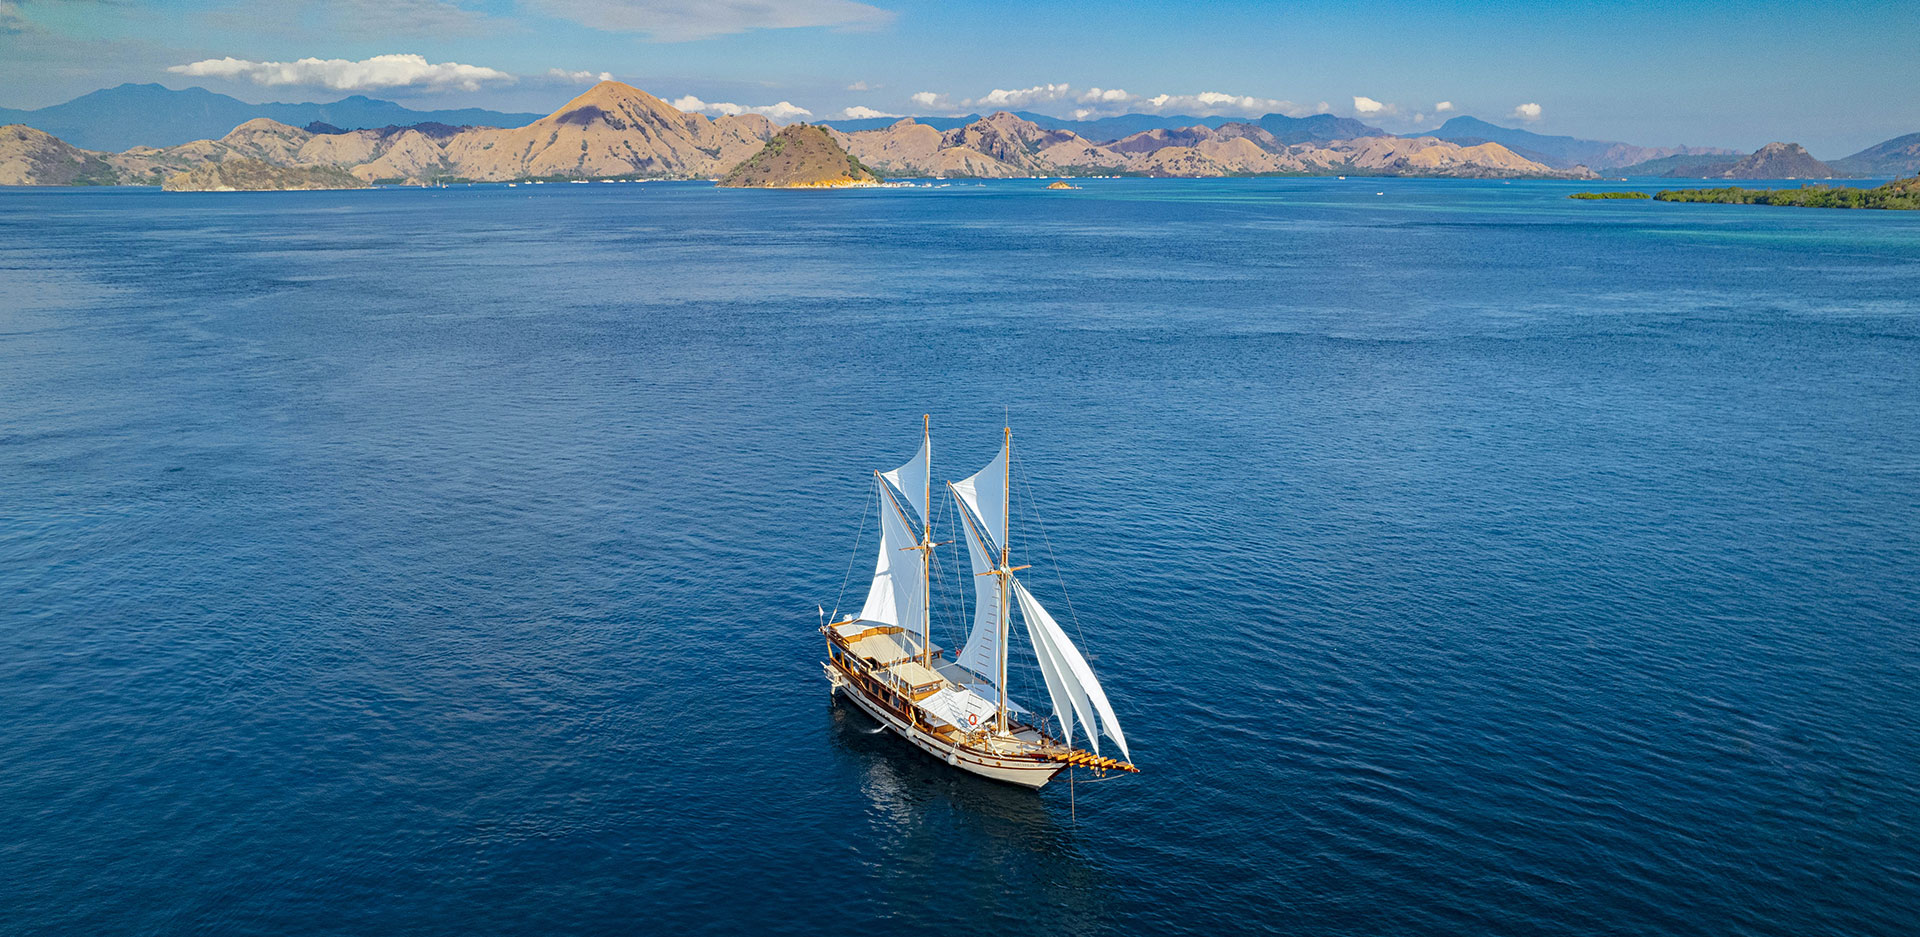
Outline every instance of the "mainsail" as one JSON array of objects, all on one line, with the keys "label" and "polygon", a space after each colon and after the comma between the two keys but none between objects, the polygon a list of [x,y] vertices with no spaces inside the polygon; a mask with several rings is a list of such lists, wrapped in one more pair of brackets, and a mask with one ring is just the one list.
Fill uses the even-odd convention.
[{"label": "mainsail", "polygon": [[972,519],[963,515],[963,521],[971,564],[975,596],[975,615],[969,636],[956,658],[957,665],[990,682],[998,669],[999,582],[990,573],[997,568],[997,561],[990,546],[983,539]]},{"label": "mainsail", "polygon": [[1123,734],[1103,689],[1084,658],[1052,617],[1017,578],[1012,586],[1058,717],[1062,722],[1064,740],[1071,742],[1074,716],[1084,728],[1091,750],[1099,755],[1098,736],[1103,733],[1112,739],[1126,758],[1131,759]]},{"label": "mainsail", "polygon": [[919,538],[913,534],[884,484],[876,479],[875,484],[880,486],[880,541],[875,571],[869,594],[859,616],[864,621],[918,629],[925,618],[924,597],[926,589],[922,564],[911,552],[919,543]]}]

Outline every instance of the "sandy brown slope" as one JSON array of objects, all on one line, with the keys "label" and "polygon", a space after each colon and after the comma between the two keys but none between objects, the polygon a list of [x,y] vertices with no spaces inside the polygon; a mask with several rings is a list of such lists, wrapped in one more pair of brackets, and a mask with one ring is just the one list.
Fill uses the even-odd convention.
[{"label": "sandy brown slope", "polygon": [[15,124],[0,127],[0,185],[81,185],[116,184],[122,181],[117,168],[102,154],[74,147],[49,134],[24,125]]},{"label": "sandy brown slope", "polygon": [[683,113],[650,94],[619,82],[606,80],[547,117],[521,128],[466,130],[448,141],[444,149],[452,174],[473,180],[501,180],[552,177],[597,178],[627,176],[711,179],[759,150],[774,135],[772,123],[760,115],[744,115],[711,121],[702,115]]},{"label": "sandy brown slope", "polygon": [[169,176],[163,185],[166,191],[270,191],[368,188],[369,183],[335,166],[297,166],[275,165],[248,157],[235,157]]}]

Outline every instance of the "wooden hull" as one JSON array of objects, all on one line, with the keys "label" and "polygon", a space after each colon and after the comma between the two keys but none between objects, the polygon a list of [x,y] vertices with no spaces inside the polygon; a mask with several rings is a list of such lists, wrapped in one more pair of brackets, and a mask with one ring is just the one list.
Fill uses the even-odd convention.
[{"label": "wooden hull", "polygon": [[1042,787],[1066,766],[1062,763],[1033,757],[999,756],[951,743],[906,721],[882,704],[874,700],[839,673],[832,663],[824,665],[833,692],[844,696],[890,731],[930,755],[952,766],[989,779],[1036,790]]}]

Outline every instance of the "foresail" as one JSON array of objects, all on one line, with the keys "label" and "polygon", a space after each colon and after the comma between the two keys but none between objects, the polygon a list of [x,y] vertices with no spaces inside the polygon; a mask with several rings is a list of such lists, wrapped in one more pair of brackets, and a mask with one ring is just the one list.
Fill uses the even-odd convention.
[{"label": "foresail", "polygon": [[1130,761],[1131,756],[1122,732],[1104,691],[1084,658],[1052,617],[1021,583],[1015,580],[1012,587],[1056,709],[1061,716],[1067,742],[1071,740],[1071,726],[1067,724],[1063,702],[1070,706],[1085,729],[1090,748],[1097,755],[1099,751],[1098,735],[1102,733],[1111,738]]},{"label": "foresail", "polygon": [[999,609],[999,583],[996,577],[984,574],[995,568],[994,560],[971,520],[964,520],[960,526],[964,528],[973,575],[975,594],[975,614],[970,634],[955,660],[960,666],[989,681],[997,679],[998,661],[996,641],[998,633]]},{"label": "foresail", "polygon": [[1006,491],[1008,451],[1004,443],[998,457],[977,473],[962,481],[949,483],[964,504],[982,524],[983,531],[990,541],[990,551],[997,551],[1007,545]]},{"label": "foresail", "polygon": [[883,477],[904,495],[917,513],[916,520],[923,525],[928,521],[928,493],[930,458],[930,437],[923,437],[923,444],[916,456],[907,463],[893,470],[881,473]]},{"label": "foresail", "polygon": [[886,493],[882,491],[880,499],[880,544],[872,585],[859,617],[865,621],[905,627],[917,632],[921,623],[924,588],[921,566],[911,549],[918,541]]}]

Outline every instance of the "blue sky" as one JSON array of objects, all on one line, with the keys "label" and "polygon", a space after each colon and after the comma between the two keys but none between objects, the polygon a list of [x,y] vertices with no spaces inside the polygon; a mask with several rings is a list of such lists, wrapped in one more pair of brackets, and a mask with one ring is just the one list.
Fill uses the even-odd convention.
[{"label": "blue sky", "polygon": [[1555,3],[1335,3],[921,2],[917,0],[324,0],[134,2],[130,0],[0,0],[0,106],[38,107],[125,81],[205,87],[249,100],[327,100],[358,92],[418,106],[472,106],[546,113],[605,73],[707,113],[753,107],[783,118],[959,113],[1009,106],[1064,116],[1143,112],[1253,116],[1270,111],[1353,115],[1396,132],[1427,128],[1459,113],[1534,130],[1650,145],[1693,144],[1754,148],[1773,139],[1797,141],[1829,159],[1920,127],[1920,3]]}]

